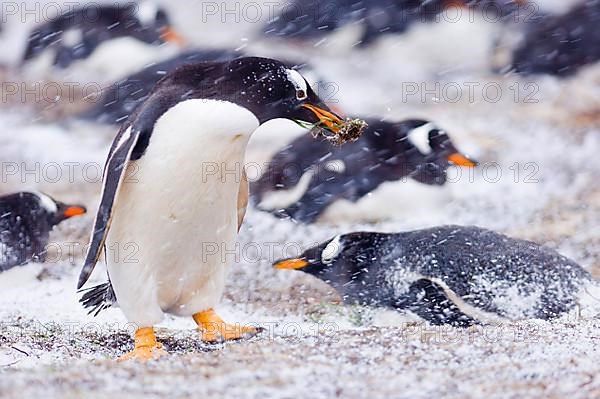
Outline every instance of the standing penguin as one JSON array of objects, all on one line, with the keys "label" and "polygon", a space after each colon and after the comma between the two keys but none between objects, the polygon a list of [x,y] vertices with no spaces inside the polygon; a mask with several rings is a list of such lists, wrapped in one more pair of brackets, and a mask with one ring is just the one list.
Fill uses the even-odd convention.
[{"label": "standing penguin", "polygon": [[132,260],[107,255],[106,260],[111,284],[104,284],[88,291],[84,300],[97,297],[100,301],[87,302],[87,306],[102,307],[104,298],[111,298],[112,289],[119,305],[128,320],[138,326],[135,336],[135,349],[121,359],[147,360],[165,353],[154,336],[153,326],[161,321],[164,313],[193,317],[206,341],[237,339],[255,333],[256,329],[226,324],[213,310],[222,295],[230,259],[226,255],[234,249],[238,229],[243,219],[248,193],[243,164],[246,146],[251,135],[262,123],[277,118],[285,118],[305,123],[320,124],[335,135],[347,135],[348,124],[329,111],[300,74],[276,60],[249,57],[223,62],[207,62],[182,66],[159,82],[149,97],[123,125],[114,141],[106,163],[103,190],[89,249],[78,283],[80,289],[87,281],[104,247],[112,249],[132,245],[136,248]]},{"label": "standing penguin", "polygon": [[446,181],[446,172],[450,165],[473,167],[478,163],[458,151],[446,132],[430,121],[418,119],[411,119],[398,122],[389,122],[366,118],[368,127],[359,139],[342,147],[334,147],[329,142],[315,140],[310,133],[296,139],[273,157],[261,178],[251,186],[252,196],[259,208],[293,218],[304,223],[312,223],[336,201],[344,199],[355,203],[378,188],[383,183],[409,178],[427,185],[443,185]]},{"label": "standing penguin", "polygon": [[532,242],[513,238],[488,230],[472,226],[440,226],[426,229],[397,233],[356,232],[337,236],[330,240],[307,250],[299,258],[276,261],[274,266],[279,269],[297,269],[317,277],[332,285],[346,303],[387,307],[402,311],[409,310],[435,325],[448,324],[459,326],[468,326],[479,322],[492,323],[529,318],[552,319],[574,309],[578,303],[595,302],[594,308],[598,308],[598,299],[591,292],[597,293],[599,285],[583,268],[555,251]]},{"label": "standing penguin", "polygon": [[50,231],[61,222],[72,217],[85,214],[85,207],[78,205],[68,205],[55,200],[47,195],[41,193],[25,192],[21,192],[0,197],[0,271],[4,271],[16,266],[20,266],[32,261],[44,262]]}]

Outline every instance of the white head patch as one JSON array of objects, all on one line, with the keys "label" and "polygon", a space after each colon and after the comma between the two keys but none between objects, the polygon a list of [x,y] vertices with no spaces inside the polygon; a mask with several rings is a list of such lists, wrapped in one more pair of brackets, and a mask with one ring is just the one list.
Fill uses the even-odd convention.
[{"label": "white head patch", "polygon": [[58,208],[54,200],[48,196],[42,193],[36,193],[39,199],[40,205],[46,210],[50,213],[55,213],[58,209]]},{"label": "white head patch", "polygon": [[328,264],[340,253],[342,249],[341,240],[341,236],[337,235],[332,239],[322,252],[321,256],[321,260],[323,264]]},{"label": "white head patch", "polygon": [[307,84],[305,80],[300,73],[292,69],[286,69],[286,73],[288,80],[292,83],[296,90],[298,99],[303,99],[307,97],[308,91]]},{"label": "white head patch", "polygon": [[325,169],[332,172],[340,173],[344,173],[346,170],[346,165],[343,160],[336,159],[338,160],[334,160],[328,161],[325,165]]},{"label": "white head patch", "polygon": [[136,16],[139,21],[145,26],[150,25],[156,21],[158,10],[158,6],[154,2],[148,1],[143,1],[138,4],[136,11]]},{"label": "white head patch", "polygon": [[432,152],[431,147],[429,143],[429,132],[437,127],[432,123],[430,122],[418,127],[417,127],[410,131],[408,135],[409,141],[418,149],[424,154],[428,154]]}]

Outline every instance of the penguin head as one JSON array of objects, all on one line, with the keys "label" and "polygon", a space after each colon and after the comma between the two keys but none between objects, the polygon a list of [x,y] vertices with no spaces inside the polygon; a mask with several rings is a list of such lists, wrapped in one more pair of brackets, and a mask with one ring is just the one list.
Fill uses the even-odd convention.
[{"label": "penguin head", "polygon": [[20,194],[22,201],[27,202],[31,204],[31,210],[47,219],[48,223],[52,226],[55,226],[65,220],[75,216],[84,215],[86,212],[86,208],[81,205],[72,205],[61,202],[54,199],[48,195],[41,193],[30,193],[26,192]]},{"label": "penguin head", "polygon": [[133,36],[147,43],[158,43],[171,42],[182,46],[185,42],[182,36],[173,29],[166,11],[162,8],[152,1],[147,0],[131,5],[129,15],[131,20],[127,22],[129,29],[133,31]]},{"label": "penguin head", "polygon": [[281,118],[292,120],[302,125],[315,125],[336,134],[341,131],[345,122],[328,107],[317,95],[303,76],[297,71],[276,60],[257,57],[243,57],[224,62],[210,62],[188,65],[179,68],[168,81],[163,82],[167,84],[178,84],[195,88],[188,93],[190,97],[229,101],[241,106],[252,112],[261,124],[270,120]]},{"label": "penguin head", "polygon": [[446,171],[450,165],[469,167],[476,167],[478,162],[461,153],[455,146],[446,132],[430,121],[422,120],[409,120],[402,122],[408,129],[406,137],[411,145],[418,150],[419,156],[415,158],[415,172],[413,176],[416,180],[426,184],[437,185],[445,184],[446,179]]},{"label": "penguin head", "polygon": [[299,270],[329,282],[345,281],[339,277],[365,270],[372,261],[378,248],[377,241],[381,234],[365,232],[355,232],[347,234],[338,235],[327,241],[304,251],[299,257],[279,260],[273,263],[273,267],[280,269],[290,269]]},{"label": "penguin head", "polygon": [[257,117],[261,123],[274,119],[282,118],[289,119],[301,124],[303,123],[314,124],[336,133],[343,124],[343,120],[332,112],[313,90],[305,78],[296,70],[288,67],[279,61],[256,58],[248,58],[233,62],[244,76],[242,80],[245,90],[239,94],[243,100]]}]

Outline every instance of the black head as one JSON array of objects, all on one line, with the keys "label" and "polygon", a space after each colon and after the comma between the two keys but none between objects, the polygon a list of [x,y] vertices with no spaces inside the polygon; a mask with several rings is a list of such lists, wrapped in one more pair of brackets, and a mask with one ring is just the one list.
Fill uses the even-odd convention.
[{"label": "black head", "polygon": [[380,243],[388,236],[380,233],[358,232],[341,235],[338,235],[323,243],[308,249],[297,258],[278,260],[272,265],[278,269],[293,269],[302,271],[329,282],[335,282],[344,281],[353,274],[367,268],[375,256],[376,252],[380,250]]},{"label": "black head", "polygon": [[126,27],[132,32],[134,37],[145,42],[150,43],[172,42],[180,45],[184,44],[184,39],[173,29],[168,16],[165,10],[152,1],[142,1],[138,3],[128,5],[126,14],[127,16]]},{"label": "black head", "polygon": [[320,99],[300,73],[277,60],[255,57],[243,57],[225,62],[208,62],[182,66],[161,82],[161,86],[181,86],[188,89],[184,97],[177,100],[189,98],[214,99],[229,101],[246,108],[254,114],[261,124],[272,119],[283,118],[292,120],[302,124],[315,124],[334,133],[339,133],[345,122],[332,112],[324,102]]},{"label": "black head", "polygon": [[451,165],[474,167],[477,163],[459,152],[450,140],[447,134],[429,121],[421,119],[409,119],[398,122],[368,120],[369,125],[363,141],[368,142],[368,147],[377,158],[381,166],[385,165],[389,180],[394,180],[409,175],[416,180],[426,184],[443,184],[446,180],[446,170]]},{"label": "black head", "polygon": [[406,138],[413,148],[418,151],[418,155],[413,158],[415,173],[411,176],[416,180],[426,184],[433,184],[437,185],[444,184],[446,180],[446,171],[450,165],[469,167],[475,167],[478,162],[461,153],[455,146],[446,132],[430,121],[422,120],[409,120],[401,122],[408,128],[406,134]]},{"label": "black head", "polygon": [[86,213],[86,208],[80,205],[69,205],[56,200],[46,194],[29,192],[21,192],[0,198],[2,202],[7,204],[8,207],[19,213],[22,217],[26,217],[30,215],[36,218],[42,218],[51,226],[56,225],[63,221],[72,217],[82,215]]}]

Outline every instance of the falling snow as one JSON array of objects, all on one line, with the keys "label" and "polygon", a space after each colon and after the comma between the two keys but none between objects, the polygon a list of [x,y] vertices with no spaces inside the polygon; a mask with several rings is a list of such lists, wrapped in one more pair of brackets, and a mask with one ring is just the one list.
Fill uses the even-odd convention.
[{"label": "falling snow", "polygon": [[[49,240],[64,252],[58,261],[22,266],[0,275],[0,397],[198,397],[400,397],[413,398],[596,397],[600,391],[599,310],[587,305],[599,303],[600,289],[594,283],[584,289],[588,297],[582,307],[554,321],[529,319],[465,328],[426,325],[414,314],[340,304],[341,298],[323,282],[299,272],[272,269],[271,261],[291,255],[339,234],[360,230],[394,232],[447,224],[477,225],[554,248],[600,279],[600,124],[598,120],[600,65],[588,65],[567,79],[548,76],[521,77],[514,74],[494,74],[489,56],[503,26],[476,17],[470,22],[411,24],[402,36],[387,34],[369,47],[353,45],[360,39],[352,23],[329,37],[315,39],[306,47],[260,38],[261,23],[221,24],[220,17],[201,23],[202,2],[166,1],[175,22],[195,46],[236,49],[242,41],[246,54],[306,60],[336,89],[331,100],[349,116],[371,116],[393,121],[422,117],[444,127],[462,150],[482,162],[473,172],[462,170],[454,183],[432,188],[406,182],[385,184],[356,204],[338,203],[318,225],[299,225],[250,208],[238,239],[246,254],[235,260],[219,311],[226,320],[264,326],[264,333],[248,341],[211,345],[200,342],[192,321],[168,316],[156,331],[171,355],[150,365],[118,364],[112,360],[132,347],[131,328],[117,307],[107,310],[94,319],[80,306],[75,288],[83,254],[77,246],[72,254],[63,245],[68,242],[85,245],[92,223],[92,214],[57,227]],[[63,117],[83,111],[90,104],[70,103],[63,96],[57,101],[23,107],[4,104],[0,111],[0,154],[4,166],[14,162],[19,171],[40,169],[32,175],[4,174],[0,193],[38,189],[65,200],[82,202],[93,212],[99,201],[101,168],[116,129]],[[175,50],[167,46],[134,45],[124,40],[116,51],[102,48],[72,71],[56,73],[51,79],[92,81],[104,87],[144,66],[169,58]],[[262,165],[279,149],[305,131],[288,122],[271,121],[253,136],[245,161]],[[546,286],[529,293],[481,275],[473,284],[494,293],[494,303],[516,319],[522,318]],[[434,90],[436,81],[445,86],[493,82],[503,94],[496,102],[487,101],[479,90],[471,102],[466,94],[457,102],[446,101]],[[32,21],[12,26],[10,18],[0,37],[0,54],[7,65],[16,65]],[[21,74],[4,78],[18,81],[48,79],[48,72],[30,66]],[[60,164],[64,174],[55,182],[43,177],[43,165]],[[407,96],[407,83],[425,83],[432,93]],[[415,276],[396,275],[398,291],[406,289],[405,280]],[[106,280],[103,265],[92,276],[95,283]],[[523,95],[531,94],[529,83],[535,85],[534,102],[523,102]],[[553,12],[552,3],[569,3],[545,1],[542,10]],[[65,163],[76,163],[71,177]],[[361,18],[358,10],[351,20]]]}]

